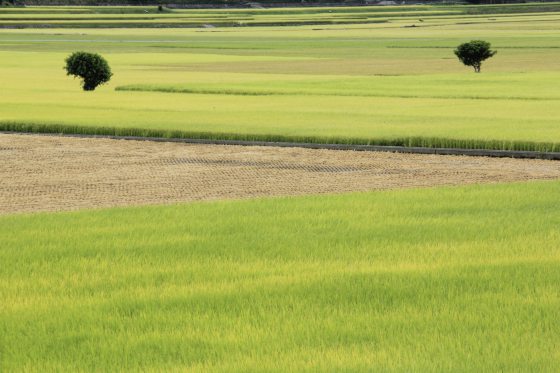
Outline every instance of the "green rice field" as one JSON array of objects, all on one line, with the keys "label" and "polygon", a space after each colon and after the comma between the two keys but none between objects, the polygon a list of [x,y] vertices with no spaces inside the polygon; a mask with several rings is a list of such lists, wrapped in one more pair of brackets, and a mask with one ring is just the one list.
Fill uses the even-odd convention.
[{"label": "green rice field", "polygon": [[[557,372],[560,360],[560,180],[252,199],[26,214],[0,214],[0,372],[552,372]],[[156,7],[0,7],[0,131],[122,135],[521,150],[560,151],[560,2],[527,5],[367,7],[157,11]],[[79,81],[65,75],[64,58],[78,50],[100,53],[107,59],[115,76],[92,92],[82,92]],[[452,51],[458,44],[475,39],[488,40],[498,52],[477,74],[457,60]],[[7,166],[0,147],[0,168]]]},{"label": "green rice field", "polygon": [[[48,14],[42,13],[48,8],[3,8],[3,16],[21,22],[22,17],[39,18],[43,28],[8,28],[0,31],[0,72],[2,76],[0,111],[0,129],[6,130],[146,135],[169,137],[191,137],[405,145],[557,151],[560,147],[560,109],[557,83],[560,79],[560,5],[550,3],[483,7],[380,7],[259,10],[182,10],[157,15],[163,17],[177,14],[190,20],[204,14],[208,17],[299,17],[332,19],[354,13],[385,18],[383,23],[348,23],[324,25],[193,28],[151,27],[148,21],[139,28],[72,28],[65,22],[75,22],[93,8],[52,8]],[[113,80],[93,93],[81,92],[78,81],[64,75],[62,67],[66,56],[76,50],[98,52],[107,58],[114,72]],[[453,54],[454,47],[473,38],[491,41],[498,54],[484,64],[482,74],[474,74],[471,69],[460,64]],[[145,15],[133,7],[127,14],[97,12],[87,17],[124,17],[128,20]],[[56,14],[66,28],[47,24]]]},{"label": "green rice field", "polygon": [[2,364],[5,372],[116,371],[263,372],[310,371],[479,372],[483,371],[552,372],[560,365],[560,291],[559,182],[528,183],[368,193],[317,197],[278,198],[231,202],[196,203],[164,207],[148,207],[0,217],[0,295],[0,325]]}]

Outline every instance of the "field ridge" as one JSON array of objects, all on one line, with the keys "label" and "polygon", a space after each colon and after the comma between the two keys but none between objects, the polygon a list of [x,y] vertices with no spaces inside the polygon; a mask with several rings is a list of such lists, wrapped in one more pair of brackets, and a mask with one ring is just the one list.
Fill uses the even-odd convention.
[{"label": "field ridge", "polygon": [[295,136],[275,134],[261,134],[193,131],[157,129],[140,128],[100,127],[47,123],[32,123],[12,121],[0,121],[0,131],[10,132],[56,134],[87,135],[116,136],[130,136],[146,138],[179,139],[224,140],[266,142],[272,142],[322,144],[361,145],[431,148],[512,151],[541,152],[547,153],[560,151],[560,142],[542,142],[502,140],[459,139],[453,138],[427,137],[416,136],[388,138],[345,137],[337,136]]}]

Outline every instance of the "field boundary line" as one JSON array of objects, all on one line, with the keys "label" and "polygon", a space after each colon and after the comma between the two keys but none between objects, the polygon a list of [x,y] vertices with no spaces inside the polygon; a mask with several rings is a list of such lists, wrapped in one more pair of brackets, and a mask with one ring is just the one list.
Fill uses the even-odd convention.
[{"label": "field boundary line", "polygon": [[560,152],[521,151],[511,150],[499,150],[477,149],[416,147],[373,145],[335,144],[320,143],[290,142],[259,141],[239,140],[200,139],[192,138],[176,138],[129,136],[85,134],[57,133],[19,132],[13,131],[0,131],[0,134],[35,135],[44,136],[109,139],[120,140],[162,142],[184,143],[189,144],[222,145],[251,146],[259,146],[291,148],[319,149],[353,151],[368,151],[401,153],[447,155],[488,157],[509,158],[532,159],[560,160]]}]

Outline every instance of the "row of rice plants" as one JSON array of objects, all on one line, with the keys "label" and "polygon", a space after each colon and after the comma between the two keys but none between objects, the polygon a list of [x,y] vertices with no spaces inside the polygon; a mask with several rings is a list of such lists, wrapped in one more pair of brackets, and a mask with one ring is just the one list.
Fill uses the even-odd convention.
[{"label": "row of rice plants", "polygon": [[556,152],[560,152],[560,142],[541,142],[525,141],[465,139],[414,136],[410,137],[378,138],[319,136],[303,136],[239,133],[187,131],[137,128],[104,127],[58,124],[5,121],[0,123],[0,131],[30,133],[60,134],[109,136],[127,136],[147,138],[179,139],[220,140],[273,142],[286,142],[320,144],[364,145],[412,147],[458,149],[494,150],[513,151]]}]

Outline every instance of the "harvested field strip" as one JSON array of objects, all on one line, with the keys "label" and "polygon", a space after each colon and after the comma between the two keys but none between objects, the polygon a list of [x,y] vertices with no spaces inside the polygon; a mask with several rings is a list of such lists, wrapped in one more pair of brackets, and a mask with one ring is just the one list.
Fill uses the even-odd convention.
[{"label": "harvested field strip", "polygon": [[519,141],[499,140],[459,139],[432,137],[421,137],[369,138],[330,136],[296,136],[273,134],[206,132],[139,128],[104,127],[75,125],[34,123],[6,121],[0,123],[0,131],[11,132],[53,134],[91,135],[110,136],[128,136],[173,139],[229,140],[248,141],[285,142],[320,144],[367,145],[413,147],[472,149],[518,151],[553,152],[560,152],[560,143],[552,142]]},{"label": "harvested field strip", "polygon": [[145,142],[3,134],[0,138],[0,214],[42,211],[55,211],[146,204],[163,204],[187,201],[348,192],[386,189],[519,181],[560,178],[560,163],[552,161],[428,155],[279,148]]}]

